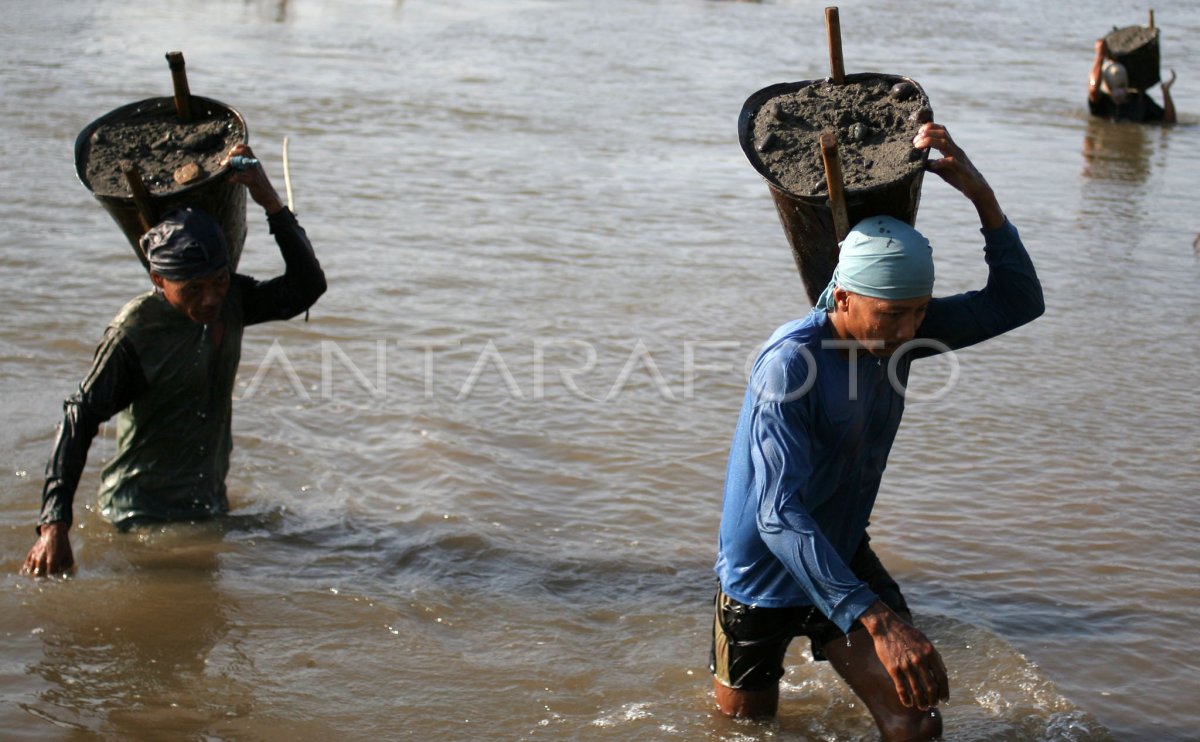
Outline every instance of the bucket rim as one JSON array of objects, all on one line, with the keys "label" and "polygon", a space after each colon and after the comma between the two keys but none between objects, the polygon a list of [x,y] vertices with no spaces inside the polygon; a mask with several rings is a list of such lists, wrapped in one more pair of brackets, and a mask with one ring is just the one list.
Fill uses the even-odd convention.
[{"label": "bucket rim", "polygon": [[[128,103],[113,109],[92,121],[81,130],[76,139],[74,147],[75,169],[77,179],[96,199],[123,202],[132,200],[132,194],[118,196],[96,193],[87,178],[85,171],[85,154],[90,151],[90,138],[97,128],[116,119],[126,117],[143,109],[147,111],[167,107],[174,108],[174,98],[169,96],[158,96]],[[202,96],[190,95],[191,101],[218,108],[231,113],[241,128],[241,143],[249,144],[249,130],[244,117],[236,108],[216,100]],[[155,197],[169,196],[173,198],[184,195],[212,184],[218,180],[226,178],[232,168],[227,165],[202,180],[191,183],[168,194],[154,194]]]},{"label": "bucket rim", "polygon": [[[753,145],[753,121],[761,107],[771,99],[816,84],[831,83],[833,79],[827,77],[801,81],[777,83],[763,88],[750,95],[744,103],[738,118],[738,136],[743,153],[772,191],[776,191],[790,198],[813,204],[823,205],[828,203],[828,195],[814,195],[797,193],[785,187],[772,175],[758,156]],[[845,83],[855,83],[879,78],[892,83],[906,82],[913,85],[924,104],[930,106],[929,98],[924,89],[917,81],[907,76],[875,72],[845,74]],[[890,187],[893,183],[880,183],[867,188],[844,188],[847,200],[863,198]],[[921,164],[928,160],[929,153],[927,149],[922,151]]]},{"label": "bucket rim", "polygon": [[1119,27],[1114,26],[1111,31],[1107,32],[1103,37],[1106,42],[1114,35],[1124,31],[1136,30],[1152,32],[1150,37],[1136,46],[1116,51],[1110,48],[1110,53],[1117,55],[1128,55],[1142,49],[1150,47],[1158,44],[1161,38],[1161,29],[1156,26],[1148,26],[1137,24],[1132,24]]}]

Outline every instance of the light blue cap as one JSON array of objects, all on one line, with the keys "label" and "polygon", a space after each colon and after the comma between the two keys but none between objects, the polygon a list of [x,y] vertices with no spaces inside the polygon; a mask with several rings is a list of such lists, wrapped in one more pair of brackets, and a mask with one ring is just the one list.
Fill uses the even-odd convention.
[{"label": "light blue cap", "polygon": [[849,292],[875,298],[891,300],[911,299],[931,295],[934,282],[934,267],[931,247],[927,239],[909,224],[889,216],[873,216],[862,220],[852,228],[840,245],[839,259],[831,281],[817,301],[815,308],[829,310],[834,308],[833,290],[839,286]]}]

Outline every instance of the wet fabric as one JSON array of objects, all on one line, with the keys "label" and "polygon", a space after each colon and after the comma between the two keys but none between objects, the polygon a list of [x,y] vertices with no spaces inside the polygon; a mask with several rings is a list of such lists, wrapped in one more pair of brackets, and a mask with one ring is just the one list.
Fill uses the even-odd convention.
[{"label": "wet fabric", "polygon": [[904,407],[903,394],[912,361],[950,349],[959,349],[1006,332],[1038,317],[1045,308],[1039,281],[1015,227],[1006,221],[999,229],[982,231],[989,274],[985,289],[932,300],[916,336],[925,345],[886,361],[867,355],[851,355],[829,342],[834,336],[828,313],[815,308],[807,317],[784,324],[770,338],[753,367],[730,450],[715,570],[725,593],[742,604],[776,608],[812,605],[845,632],[878,597],[847,565],[863,540]]},{"label": "wet fabric", "polygon": [[1165,117],[1165,110],[1147,94],[1142,92],[1137,92],[1131,95],[1120,105],[1111,97],[1101,92],[1096,97],[1095,101],[1089,100],[1089,110],[1092,115],[1117,121],[1125,121],[1143,123],[1154,123],[1163,121]]},{"label": "wet fabric", "polygon": [[169,305],[161,293],[149,292],[129,302],[108,327],[88,373],[77,393],[64,402],[64,417],[47,470],[40,524],[55,522],[71,523],[73,498],[91,443],[101,423],[117,415],[117,452],[102,470],[99,502],[102,516],[119,526],[137,520],[201,519],[227,511],[225,483],[232,443],[230,429],[233,385],[240,356],[243,327],[263,322],[294,317],[309,308],[325,289],[325,278],[305,234],[286,209],[267,219],[287,266],[284,274],[263,282],[235,274],[218,320],[210,325],[196,325]]},{"label": "wet fabric", "polygon": [[149,263],[151,272],[169,280],[183,281],[207,276],[228,265],[226,244],[223,232],[217,222],[203,211],[190,206],[170,212],[156,225],[140,238],[139,243]]},{"label": "wet fabric", "polygon": [[927,296],[932,293],[934,282],[934,267],[931,247],[927,239],[909,224],[889,216],[873,216],[861,221],[854,226],[839,245],[838,262],[830,282],[815,304],[818,308],[829,310],[834,308],[833,290],[837,287],[856,294],[887,300],[901,300]]},{"label": "wet fabric", "polygon": [[[127,519],[183,520],[205,518],[228,512],[225,483],[232,443],[230,430],[233,384],[240,358],[243,291],[229,291],[217,323],[199,326],[170,306],[159,292],[143,295],[123,308],[104,343],[127,343],[145,380],[145,390],[117,415],[117,452],[102,469],[99,499],[101,515],[119,525]],[[212,328],[223,324],[223,338],[216,344]]]},{"label": "wet fabric", "polygon": [[[843,635],[842,630],[813,607],[765,608],[746,605],[726,595],[718,586],[714,602],[713,632],[709,668],[717,680],[728,687],[741,690],[759,690],[773,687],[784,674],[783,661],[792,638],[805,635],[810,641],[810,650],[815,661],[827,661],[822,647]],[[886,570],[869,545],[869,538],[864,538],[849,565],[854,574],[871,588],[889,608],[900,614],[908,614],[907,603],[895,581]],[[864,628],[856,621],[851,630]]]}]

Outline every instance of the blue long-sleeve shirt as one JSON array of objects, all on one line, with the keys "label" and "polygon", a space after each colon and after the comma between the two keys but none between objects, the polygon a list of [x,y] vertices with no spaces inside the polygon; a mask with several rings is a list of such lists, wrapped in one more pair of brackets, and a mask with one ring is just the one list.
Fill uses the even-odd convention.
[{"label": "blue long-sleeve shirt", "polygon": [[913,359],[978,343],[1031,321],[1045,310],[1036,272],[1015,228],[1007,222],[995,230],[982,230],[989,275],[984,289],[932,300],[915,338],[933,342],[892,358],[891,363],[862,352],[853,355],[831,342],[836,338],[826,312],[817,310],[776,330],[754,364],[730,451],[715,570],[726,594],[742,603],[764,607],[815,606],[845,632],[878,597],[847,567],[865,532],[904,407],[903,391]]}]

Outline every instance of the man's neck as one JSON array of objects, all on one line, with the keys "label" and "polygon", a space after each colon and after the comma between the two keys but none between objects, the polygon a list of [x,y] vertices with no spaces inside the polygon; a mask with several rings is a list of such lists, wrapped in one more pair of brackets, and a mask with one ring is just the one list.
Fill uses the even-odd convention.
[{"label": "man's neck", "polygon": [[845,317],[835,310],[826,310],[826,323],[830,326],[833,337],[839,340],[845,340],[849,337],[845,329],[842,321]]}]

